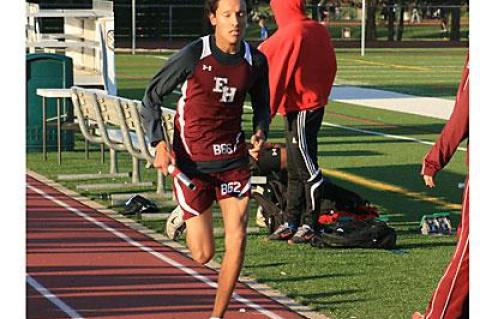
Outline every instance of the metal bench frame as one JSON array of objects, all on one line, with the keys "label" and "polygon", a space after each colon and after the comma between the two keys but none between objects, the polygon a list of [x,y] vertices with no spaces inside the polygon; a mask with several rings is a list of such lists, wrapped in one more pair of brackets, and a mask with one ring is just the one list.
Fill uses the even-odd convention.
[{"label": "metal bench frame", "polygon": [[[141,121],[140,110],[142,106],[140,101],[109,95],[101,91],[76,87],[72,87],[72,101],[74,106],[75,114],[78,119],[80,130],[88,142],[107,145],[111,154],[111,171],[117,172],[117,151],[128,151],[132,158],[132,183],[138,183],[140,180],[140,171],[139,160],[145,160],[148,167],[152,167],[155,159],[155,148],[151,147],[147,138]],[[175,111],[170,109],[162,108],[163,115],[162,115],[169,141],[173,139],[173,120],[175,115]],[[157,170],[157,193],[162,194],[166,193],[165,179],[161,172]],[[121,134],[119,138],[118,133],[119,130]]]},{"label": "metal bench frame", "polygon": [[[128,151],[122,139],[112,138],[113,134],[109,133],[110,127],[115,127],[117,122],[116,120],[117,114],[116,109],[116,105],[118,98],[106,95],[103,91],[82,88],[73,86],[72,89],[72,101],[74,108],[74,113],[77,118],[79,127],[85,139],[90,143],[104,145],[108,146],[110,153],[110,174],[118,174],[118,151]],[[139,158],[132,156],[132,185],[140,184],[140,177]]]}]

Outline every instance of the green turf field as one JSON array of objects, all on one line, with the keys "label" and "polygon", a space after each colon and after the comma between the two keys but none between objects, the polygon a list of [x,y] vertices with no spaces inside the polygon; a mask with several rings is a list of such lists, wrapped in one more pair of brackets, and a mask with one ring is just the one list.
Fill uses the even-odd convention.
[{"label": "green turf field", "polygon": [[[336,49],[338,68],[336,84],[347,84],[388,90],[415,95],[454,98],[456,91],[456,86],[460,79],[467,49],[367,49],[365,57],[360,57],[359,50],[349,49]],[[119,78],[118,82],[122,95],[137,98],[143,95],[146,84],[165,61],[171,53],[163,53],[154,55],[117,55],[117,74]]]},{"label": "green turf field", "polygon": [[[320,312],[337,319],[351,318],[366,319],[407,318],[416,309],[423,310],[456,244],[453,236],[427,237],[418,234],[418,223],[422,215],[439,211],[452,211],[454,224],[458,224],[458,205],[461,201],[461,192],[456,185],[465,178],[464,152],[458,152],[446,169],[437,176],[437,188],[430,190],[423,186],[419,173],[421,160],[430,146],[390,138],[354,132],[334,125],[411,137],[433,142],[445,123],[440,120],[332,102],[327,107],[325,122],[319,135],[319,161],[325,172],[334,182],[357,192],[369,199],[380,208],[381,213],[389,218],[398,235],[398,249],[394,251],[351,249],[322,250],[305,245],[292,247],[284,243],[264,242],[264,233],[249,236],[243,274],[252,276]],[[467,50],[453,49],[435,50],[367,50],[367,57],[361,58],[356,51],[338,49],[338,82],[428,96],[454,97]],[[161,66],[168,54],[152,55],[116,55],[119,95],[140,99],[149,80]],[[108,171],[108,156],[105,164],[100,164],[98,152],[92,153],[90,159],[84,159],[82,141],[79,137],[76,146],[77,151],[64,153],[62,168],[58,167],[53,152],[47,163],[42,161],[41,154],[33,153],[27,155],[27,167],[53,178],[59,173]],[[270,137],[272,141],[282,141],[282,121],[277,116],[272,124]],[[220,262],[223,250],[223,239],[218,235],[216,260]],[[129,159],[127,155],[121,157],[120,168],[125,171],[129,169]],[[155,180],[155,172],[144,170],[144,179]],[[245,127],[250,128],[250,111],[245,110]],[[255,204],[252,202],[250,224],[254,225]],[[163,223],[156,222],[149,225],[162,231]],[[166,105],[173,105],[176,95],[166,100]],[[64,183],[75,190],[75,183]]]}]

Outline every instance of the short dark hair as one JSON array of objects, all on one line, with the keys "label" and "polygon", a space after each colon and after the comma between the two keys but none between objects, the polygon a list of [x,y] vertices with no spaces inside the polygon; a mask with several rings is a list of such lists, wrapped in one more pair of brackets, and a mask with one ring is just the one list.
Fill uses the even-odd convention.
[{"label": "short dark hair", "polygon": [[[216,11],[218,7],[218,2],[221,0],[205,0],[205,10],[206,16],[209,16],[209,14],[215,14]],[[249,11],[249,5],[250,1],[246,0],[244,0],[247,5],[247,11]]]},{"label": "short dark hair", "polygon": [[205,12],[207,16],[211,13],[211,14],[215,14],[216,11],[218,7],[218,2],[221,0],[206,0],[205,3]]},{"label": "short dark hair", "polygon": [[[220,0],[205,0],[204,9],[205,14],[204,15],[204,28],[202,28],[208,32],[206,33],[210,33],[214,31],[214,27],[210,24],[210,22],[209,18],[210,14],[215,14],[218,7],[218,4]],[[250,10],[250,0],[244,0],[247,6],[247,12],[251,11]]]}]

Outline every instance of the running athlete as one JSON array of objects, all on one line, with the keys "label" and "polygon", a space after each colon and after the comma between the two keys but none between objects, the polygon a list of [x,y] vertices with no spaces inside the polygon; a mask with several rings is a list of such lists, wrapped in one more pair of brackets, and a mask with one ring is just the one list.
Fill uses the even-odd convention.
[{"label": "running athlete", "polygon": [[[467,174],[464,192],[461,219],[461,223],[457,229],[458,242],[454,253],[430,300],[428,307],[423,315],[417,312],[412,315],[412,319],[469,319],[469,179]],[[421,173],[427,187],[435,187],[434,175],[447,165],[461,142],[469,137],[469,61],[467,55],[467,60],[460,85],[458,89],[454,109],[448,121],[442,131],[435,144],[424,159]],[[468,155],[466,159],[468,164]]]},{"label": "running athlete", "polygon": [[[157,150],[154,165],[166,175],[168,164],[174,164],[193,181],[197,189],[191,190],[174,178],[174,189],[186,226],[186,240],[194,260],[204,264],[211,260],[215,253],[212,220],[212,204],[216,199],[222,212],[225,232],[225,253],[218,279],[218,286],[212,318],[222,318],[227,308],[243,263],[246,240],[247,207],[250,194],[250,173],[248,167],[248,152],[242,127],[243,105],[247,92],[250,96],[253,110],[253,134],[250,141],[253,146],[250,155],[257,157],[266,137],[270,121],[269,105],[268,68],[265,56],[243,40],[247,19],[246,4],[244,0],[209,0],[205,3],[209,20],[214,29],[214,33],[196,40],[172,56],[147,87],[141,112],[148,137]],[[161,106],[163,98],[175,89],[181,83],[181,96],[177,104],[177,110],[174,120],[174,135],[172,145],[172,154],[169,154],[161,126]]]},{"label": "running athlete", "polygon": [[275,116],[277,111],[284,117],[287,154],[288,183],[286,216],[288,221],[267,238],[273,240],[287,240],[292,244],[308,242],[313,236],[313,229],[316,224],[315,215],[319,212],[320,204],[316,199],[321,198],[323,176],[317,162],[317,137],[323,118],[324,112],[336,73],[336,57],[327,28],[305,16],[305,0],[272,0],[270,3],[278,28],[277,32],[260,45],[259,49],[266,55],[269,66],[269,79],[271,98],[271,115]]}]

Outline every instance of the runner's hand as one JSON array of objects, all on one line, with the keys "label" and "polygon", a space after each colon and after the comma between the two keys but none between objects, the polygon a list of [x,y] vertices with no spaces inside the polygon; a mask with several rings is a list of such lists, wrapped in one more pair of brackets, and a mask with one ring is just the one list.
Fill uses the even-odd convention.
[{"label": "runner's hand", "polygon": [[430,188],[432,188],[436,186],[435,183],[433,176],[425,175],[423,175],[423,178],[426,186]]},{"label": "runner's hand", "polygon": [[251,141],[252,147],[249,151],[250,156],[251,156],[256,160],[258,160],[259,153],[263,146],[265,142],[265,135],[263,131],[261,130],[257,130],[257,131],[253,136],[252,134]]},{"label": "runner's hand", "polygon": [[154,167],[158,169],[162,172],[162,174],[166,176],[168,173],[167,169],[169,165],[170,164],[174,164],[174,161],[168,149],[167,145],[165,141],[162,141],[158,143],[156,147],[156,151],[154,163]]}]

